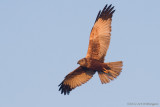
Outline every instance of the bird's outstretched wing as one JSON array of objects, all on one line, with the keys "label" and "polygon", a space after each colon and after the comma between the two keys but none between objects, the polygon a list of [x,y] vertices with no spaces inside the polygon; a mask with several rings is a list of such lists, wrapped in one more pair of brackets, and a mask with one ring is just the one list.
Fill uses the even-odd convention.
[{"label": "bird's outstretched wing", "polygon": [[89,70],[86,68],[82,68],[81,66],[79,67],[73,71],[68,74],[65,78],[59,85],[60,86],[59,91],[61,91],[61,94],[65,93],[64,94],[64,95],[69,94],[72,89],[76,88],[76,87],[81,85],[85,83],[92,78],[92,77],[95,73],[95,71]]},{"label": "bird's outstretched wing", "polygon": [[98,60],[102,62],[104,61],[104,58],[108,49],[110,41],[110,39],[111,33],[110,35],[111,30],[111,26],[112,16],[115,11],[114,8],[115,7],[111,5],[107,6],[107,4],[102,11],[99,11],[99,12],[96,19],[95,23],[91,31],[88,50],[86,57],[87,58],[97,59]]}]

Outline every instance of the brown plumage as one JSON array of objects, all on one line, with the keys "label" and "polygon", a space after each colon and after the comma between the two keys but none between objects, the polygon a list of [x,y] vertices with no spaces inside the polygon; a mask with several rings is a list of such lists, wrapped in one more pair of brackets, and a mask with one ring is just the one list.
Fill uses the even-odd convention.
[{"label": "brown plumage", "polygon": [[110,37],[112,16],[115,11],[114,8],[114,6],[110,5],[108,6],[106,5],[103,10],[98,13],[95,23],[91,31],[88,50],[86,57],[78,61],[78,63],[80,66],[76,69],[68,74],[65,78],[59,85],[60,86],[59,91],[61,91],[61,94],[65,93],[64,94],[64,95],[69,94],[71,90],[85,83],[92,78],[96,71],[97,71],[102,84],[107,83],[108,83],[119,75],[122,69],[122,61],[104,63],[104,59],[108,49],[110,42]]}]

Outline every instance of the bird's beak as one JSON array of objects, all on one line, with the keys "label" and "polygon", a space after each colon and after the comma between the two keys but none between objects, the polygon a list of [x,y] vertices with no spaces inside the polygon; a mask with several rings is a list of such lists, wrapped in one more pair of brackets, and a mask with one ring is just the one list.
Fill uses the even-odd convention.
[{"label": "bird's beak", "polygon": [[76,63],[79,64],[79,61]]}]

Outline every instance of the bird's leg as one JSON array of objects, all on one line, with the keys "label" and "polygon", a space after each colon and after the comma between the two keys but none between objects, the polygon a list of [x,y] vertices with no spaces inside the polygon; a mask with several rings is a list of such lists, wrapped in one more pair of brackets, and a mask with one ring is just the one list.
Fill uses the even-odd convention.
[{"label": "bird's leg", "polygon": [[104,68],[103,69],[104,71],[102,72],[109,73],[109,70],[108,70]]},{"label": "bird's leg", "polygon": [[108,70],[104,68],[103,67],[104,71],[102,72],[109,73],[114,74],[115,75],[119,75],[117,73],[111,70]]}]

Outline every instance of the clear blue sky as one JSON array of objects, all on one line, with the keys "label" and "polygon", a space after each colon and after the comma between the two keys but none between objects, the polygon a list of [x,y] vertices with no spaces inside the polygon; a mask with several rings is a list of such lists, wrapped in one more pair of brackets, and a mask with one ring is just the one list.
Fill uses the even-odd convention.
[{"label": "clear blue sky", "polygon": [[[128,103],[158,103],[160,107],[160,64],[160,12],[160,0],[104,0],[78,0],[80,1],[71,0],[0,0],[0,107],[79,107],[129,107]],[[90,32],[96,18],[98,11],[103,8],[107,4],[114,4],[116,11],[113,17],[112,24],[112,34],[110,46],[105,62],[122,60],[124,63],[123,70],[120,76],[116,79],[108,84],[102,85],[97,74],[88,82],[72,91],[69,96],[61,95],[58,89],[58,84],[63,80],[66,75],[77,67],[77,61],[86,56],[88,45]]]}]

